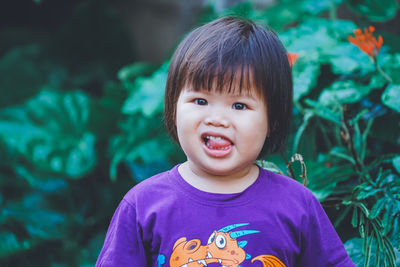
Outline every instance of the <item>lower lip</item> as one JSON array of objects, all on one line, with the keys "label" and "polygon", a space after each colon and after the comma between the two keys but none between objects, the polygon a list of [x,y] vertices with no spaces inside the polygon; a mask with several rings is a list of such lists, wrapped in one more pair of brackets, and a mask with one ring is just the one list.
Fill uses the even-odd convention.
[{"label": "lower lip", "polygon": [[230,145],[228,149],[223,149],[225,150],[219,149],[212,149],[208,147],[205,143],[203,143],[203,147],[207,155],[211,156],[212,157],[218,158],[222,158],[227,156],[231,154],[233,150],[233,145]]}]

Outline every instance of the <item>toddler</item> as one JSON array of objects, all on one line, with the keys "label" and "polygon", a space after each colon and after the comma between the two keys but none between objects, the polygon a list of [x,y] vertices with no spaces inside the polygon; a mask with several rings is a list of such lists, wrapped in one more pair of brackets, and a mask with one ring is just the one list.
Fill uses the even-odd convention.
[{"label": "toddler", "polygon": [[165,96],[165,125],[171,137],[178,142],[188,160],[166,172],[158,174],[138,184],[126,194],[113,216],[96,266],[168,267],[237,266],[315,267],[332,266],[343,267],[354,266],[323,209],[309,190],[295,180],[265,170],[255,164],[255,160],[266,155],[283,149],[288,132],[292,108],[292,79],[287,53],[275,33],[248,20],[232,17],[224,17],[204,25],[191,32],[179,45],[170,63]]}]

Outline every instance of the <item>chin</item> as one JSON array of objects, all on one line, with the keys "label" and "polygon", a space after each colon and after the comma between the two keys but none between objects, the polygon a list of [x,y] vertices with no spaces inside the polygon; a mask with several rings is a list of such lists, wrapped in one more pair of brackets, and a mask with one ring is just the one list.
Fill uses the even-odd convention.
[{"label": "chin", "polygon": [[232,175],[241,170],[245,168],[246,167],[230,166],[223,166],[223,164],[219,164],[212,167],[208,166],[204,166],[204,171],[212,175],[217,176],[225,176]]},{"label": "chin", "polygon": [[205,170],[210,174],[216,176],[226,176],[230,175],[234,173],[234,171],[230,170],[216,169],[218,170]]}]

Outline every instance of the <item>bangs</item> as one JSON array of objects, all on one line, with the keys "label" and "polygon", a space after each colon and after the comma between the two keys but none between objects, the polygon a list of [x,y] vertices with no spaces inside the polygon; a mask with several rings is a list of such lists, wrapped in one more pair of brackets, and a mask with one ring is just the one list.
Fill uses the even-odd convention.
[{"label": "bangs", "polygon": [[198,90],[215,91],[221,93],[234,93],[238,94],[245,93],[254,93],[255,89],[257,94],[261,96],[264,92],[261,80],[258,76],[257,69],[261,65],[260,60],[261,56],[254,47],[254,41],[247,37],[242,39],[236,38],[227,38],[222,42],[211,44],[216,40],[210,39],[201,45],[215,48],[203,51],[203,53],[188,53],[185,66],[181,69],[183,75],[182,80],[185,87],[189,87],[193,90],[198,91]]},{"label": "bangs", "polygon": [[200,67],[193,65],[188,68],[188,74],[185,80],[184,84],[188,87],[195,91],[203,90],[208,91],[215,91],[219,93],[239,94],[246,93],[253,94],[255,89],[258,95],[262,95],[262,88],[256,85],[253,75],[253,68],[251,63],[247,63],[240,60],[236,63],[233,57],[229,63],[221,62],[211,62],[205,61],[205,65]]}]

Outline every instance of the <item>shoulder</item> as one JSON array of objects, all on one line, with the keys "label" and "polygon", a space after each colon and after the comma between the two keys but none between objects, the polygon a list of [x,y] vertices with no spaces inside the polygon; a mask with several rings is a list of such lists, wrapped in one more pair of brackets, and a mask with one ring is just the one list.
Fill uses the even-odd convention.
[{"label": "shoulder", "polygon": [[299,182],[292,178],[272,172],[262,168],[260,168],[261,174],[265,179],[263,179],[265,186],[269,188],[273,192],[277,194],[282,194],[282,196],[296,198],[302,198],[306,199],[315,198],[312,192],[305,186]]},{"label": "shoulder", "polygon": [[260,200],[264,202],[271,203],[278,209],[287,211],[294,212],[298,215],[307,217],[310,212],[310,207],[316,205],[320,205],[317,199],[309,189],[299,182],[289,177],[271,172],[262,168],[261,173],[263,174],[259,188],[261,188]]},{"label": "shoulder", "polygon": [[175,176],[177,172],[176,170],[177,166],[176,166],[170,170],[157,174],[139,183],[129,190],[124,197],[124,200],[133,205],[135,205],[139,202],[143,202],[157,199],[161,198],[166,195],[170,194],[174,190],[174,186],[171,183],[171,179]]}]

